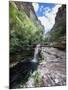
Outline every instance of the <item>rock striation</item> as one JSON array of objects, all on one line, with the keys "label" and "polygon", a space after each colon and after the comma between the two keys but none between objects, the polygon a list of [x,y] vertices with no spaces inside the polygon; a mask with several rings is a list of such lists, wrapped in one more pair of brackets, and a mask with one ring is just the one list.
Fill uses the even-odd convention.
[{"label": "rock striation", "polygon": [[35,12],[31,2],[15,2],[15,3],[17,6],[19,10],[24,11],[31,20],[35,22],[34,23],[38,25],[41,29],[44,29],[44,27],[41,23],[39,19],[38,21],[38,19]]},{"label": "rock striation", "polygon": [[56,16],[55,20],[55,24],[52,29],[49,33],[50,33],[50,40],[54,46],[55,47],[59,48],[60,49],[65,49],[66,47],[66,5],[62,5],[59,9]]}]

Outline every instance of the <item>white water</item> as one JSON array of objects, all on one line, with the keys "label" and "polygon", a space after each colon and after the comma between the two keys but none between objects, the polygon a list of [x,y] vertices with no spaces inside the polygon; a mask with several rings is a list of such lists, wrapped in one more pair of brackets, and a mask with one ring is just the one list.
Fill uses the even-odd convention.
[{"label": "white water", "polygon": [[[40,73],[41,81],[42,83],[43,81],[43,85],[44,87],[53,86],[59,85],[59,86],[63,85],[61,86],[66,85],[66,75],[65,71],[66,73],[65,68],[65,64],[66,60],[65,62],[65,56],[66,56],[64,51],[61,51],[55,48],[49,47],[42,47],[41,49],[42,51],[41,52],[43,56],[44,61],[40,63],[39,64],[36,71]],[[32,88],[36,87],[35,84],[36,84],[35,79],[36,72],[34,71],[33,73],[24,86],[21,86],[26,88],[27,87],[31,88],[32,86]],[[34,59],[32,61],[36,63],[37,61],[38,63],[38,59],[36,58],[39,52],[39,46],[37,45],[34,52]],[[57,54],[58,57],[56,57]],[[37,85],[39,84],[38,82]]]},{"label": "white water", "polygon": [[32,61],[32,62],[36,62],[37,64],[38,60],[38,54],[40,46],[40,44],[38,44],[35,49],[34,53],[34,57]]},{"label": "white water", "polygon": [[[22,84],[21,87],[33,87],[31,88],[35,87],[34,82],[35,84],[34,80],[34,76],[36,72],[33,72],[33,75],[32,73],[31,78],[30,76],[28,80],[24,86]],[[38,44],[38,46],[37,44],[34,52],[34,56],[31,62],[36,63],[34,64],[38,63],[38,55],[40,47],[40,44]]]}]

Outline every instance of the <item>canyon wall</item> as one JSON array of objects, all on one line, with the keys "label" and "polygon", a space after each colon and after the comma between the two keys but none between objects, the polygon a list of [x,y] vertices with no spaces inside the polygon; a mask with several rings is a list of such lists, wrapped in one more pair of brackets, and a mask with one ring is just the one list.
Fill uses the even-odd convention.
[{"label": "canyon wall", "polygon": [[50,41],[53,43],[54,47],[60,48],[61,49],[65,49],[66,47],[66,5],[62,5],[58,10],[55,20],[55,24],[52,29],[49,33],[50,33]]}]

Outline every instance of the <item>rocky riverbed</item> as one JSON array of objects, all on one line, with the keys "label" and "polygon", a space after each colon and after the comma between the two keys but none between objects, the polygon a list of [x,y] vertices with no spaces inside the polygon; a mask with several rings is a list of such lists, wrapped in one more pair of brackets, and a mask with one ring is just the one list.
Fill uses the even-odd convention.
[{"label": "rocky riverbed", "polygon": [[42,78],[44,83],[44,86],[57,86],[66,85],[66,55],[65,51],[62,51],[55,48],[49,47],[51,48],[48,47],[44,47],[46,48],[42,47],[42,51],[41,52],[43,56],[43,60],[44,58],[43,63],[39,64],[38,68],[41,73]]},{"label": "rocky riverbed", "polygon": [[62,86],[66,85],[66,55],[65,51],[62,51],[58,49],[50,47],[43,47],[41,48],[42,60],[43,58],[42,62],[40,62],[37,69],[31,76],[28,80],[25,85],[20,85],[20,87],[43,87],[58,86]]}]

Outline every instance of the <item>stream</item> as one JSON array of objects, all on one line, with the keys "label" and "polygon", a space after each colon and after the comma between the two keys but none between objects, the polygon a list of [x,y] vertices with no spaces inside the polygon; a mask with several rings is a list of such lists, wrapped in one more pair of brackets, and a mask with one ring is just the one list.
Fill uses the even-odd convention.
[{"label": "stream", "polygon": [[[62,51],[56,48],[50,47],[41,47],[41,53],[40,51],[42,58],[41,63],[40,61],[37,65],[38,59],[39,45],[35,48],[34,56],[33,60],[32,60],[30,65],[30,62],[26,63],[23,63],[17,67],[19,67],[18,71],[16,66],[17,73],[16,74],[14,71],[14,68],[13,71],[15,74],[14,75],[12,74],[13,75],[12,78],[15,77],[16,80],[16,76],[18,78],[20,75],[21,81],[22,80],[24,79],[22,78],[21,77],[23,77],[23,70],[28,69],[26,70],[30,72],[30,74],[26,82],[24,83],[26,84],[23,84],[21,83],[17,85],[17,84],[18,83],[14,84],[13,88],[20,88],[35,87],[44,87],[55,86],[59,86],[66,85],[66,52],[64,51]],[[34,66],[33,72],[31,74],[31,71]],[[26,65],[27,67],[24,66]],[[29,67],[31,68],[26,68]],[[18,77],[17,74],[19,75]],[[26,75],[25,73],[24,75]],[[26,69],[23,69],[24,68]]]},{"label": "stream", "polygon": [[36,76],[36,70],[29,79],[24,86],[21,85],[21,87],[43,87],[56,86],[62,86],[66,85],[66,55],[65,51],[62,51],[56,48],[50,47],[42,47],[41,49],[41,53],[43,58],[42,62],[40,62],[38,66],[37,71],[39,74],[40,81],[39,79],[38,82],[35,82],[34,78],[35,79],[34,77]]}]

